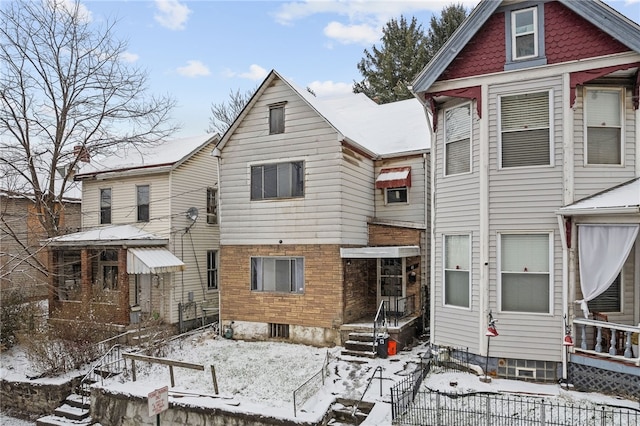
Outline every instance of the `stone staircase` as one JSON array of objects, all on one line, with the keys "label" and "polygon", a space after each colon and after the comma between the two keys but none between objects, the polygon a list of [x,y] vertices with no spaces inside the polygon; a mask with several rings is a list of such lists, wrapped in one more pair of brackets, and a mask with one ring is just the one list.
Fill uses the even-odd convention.
[{"label": "stone staircase", "polygon": [[373,332],[354,332],[349,333],[348,340],[344,344],[344,348],[341,352],[342,355],[371,358],[376,358],[377,354],[373,349],[373,344],[375,340]]},{"label": "stone staircase", "polygon": [[88,425],[94,424],[90,416],[89,397],[84,398],[80,395],[76,394],[72,394],[67,397],[62,405],[55,410],[53,414],[42,417],[36,420],[36,426],[43,426]]}]

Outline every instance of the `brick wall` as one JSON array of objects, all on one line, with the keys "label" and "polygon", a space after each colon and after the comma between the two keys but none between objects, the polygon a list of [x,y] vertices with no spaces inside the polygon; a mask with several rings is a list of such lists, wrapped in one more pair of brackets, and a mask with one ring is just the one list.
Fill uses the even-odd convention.
[{"label": "brick wall", "polygon": [[[237,321],[284,324],[326,328],[338,328],[343,322],[343,262],[340,256],[338,245],[268,245],[264,246],[222,246],[220,254],[220,278],[221,316],[222,322]],[[265,257],[269,256],[304,257],[304,270],[305,289],[303,294],[262,292],[250,291],[250,260],[252,256]]]}]

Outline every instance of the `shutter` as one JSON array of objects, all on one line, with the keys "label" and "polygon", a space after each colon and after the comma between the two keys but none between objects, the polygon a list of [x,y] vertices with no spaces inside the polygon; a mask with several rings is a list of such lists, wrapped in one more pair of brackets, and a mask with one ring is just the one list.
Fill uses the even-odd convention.
[{"label": "shutter", "polygon": [[510,96],[501,97],[501,131],[549,128],[549,92],[541,92]]},{"label": "shutter", "polygon": [[607,290],[595,298],[588,302],[589,309],[592,311],[601,312],[621,312],[621,275],[619,274]]}]

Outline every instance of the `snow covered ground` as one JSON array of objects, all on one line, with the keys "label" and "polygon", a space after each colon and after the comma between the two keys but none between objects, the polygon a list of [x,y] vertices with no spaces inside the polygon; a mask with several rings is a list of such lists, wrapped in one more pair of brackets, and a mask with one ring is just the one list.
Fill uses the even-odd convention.
[{"label": "snow covered ground", "polygon": [[[321,370],[327,360],[329,374],[320,390],[294,413],[299,420],[314,421],[322,417],[336,397],[374,402],[375,406],[364,425],[391,425],[390,388],[417,368],[421,357],[427,354],[428,348],[424,343],[385,359],[357,359],[340,355],[341,347],[322,348],[279,342],[251,342],[225,339],[215,335],[210,329],[181,340],[173,341],[169,347],[157,356],[206,366],[204,371],[174,367],[175,385],[169,392],[169,400],[184,404],[211,407],[221,407],[227,410],[261,414],[286,419],[294,419],[293,393],[302,384]],[[490,391],[541,395],[573,401],[586,401],[638,408],[638,403],[598,394],[583,393],[566,390],[555,384],[536,384],[495,378],[489,383],[482,383],[477,375],[462,373],[431,374],[425,381],[425,386],[442,391]],[[122,393],[146,397],[152,391],[170,384],[169,366],[136,361],[137,381],[133,382],[130,372],[105,382],[102,386]],[[0,378],[16,381],[28,381],[27,375],[34,374],[29,362],[19,347],[0,354]],[[33,422],[23,422],[0,414],[0,425],[33,426]],[[210,366],[215,368],[219,394],[215,394]],[[63,380],[56,378],[38,380],[44,382]],[[381,367],[382,379],[377,371],[376,367]],[[375,371],[375,378],[369,382]]]}]

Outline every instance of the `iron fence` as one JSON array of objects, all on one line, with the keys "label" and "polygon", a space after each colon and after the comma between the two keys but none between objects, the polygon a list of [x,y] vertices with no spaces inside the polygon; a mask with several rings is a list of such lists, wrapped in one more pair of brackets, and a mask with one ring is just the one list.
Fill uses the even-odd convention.
[{"label": "iron fence", "polygon": [[510,395],[490,393],[475,393],[469,394],[447,393],[419,389],[410,405],[402,404],[403,411],[394,416],[392,424],[407,426],[432,426],[449,425],[472,426],[595,426],[640,426],[640,411],[633,408],[587,404],[573,404],[539,397]]},{"label": "iron fence", "polygon": [[468,393],[449,393],[430,390],[422,385],[423,380],[429,373],[456,370],[468,371],[468,352],[462,349],[444,348],[431,354],[412,374],[392,387],[391,392],[392,417],[394,425],[411,426],[442,426],[446,425],[475,426],[640,426],[640,409],[619,406],[596,404],[591,402],[573,403],[562,400],[533,396],[482,392]]}]

